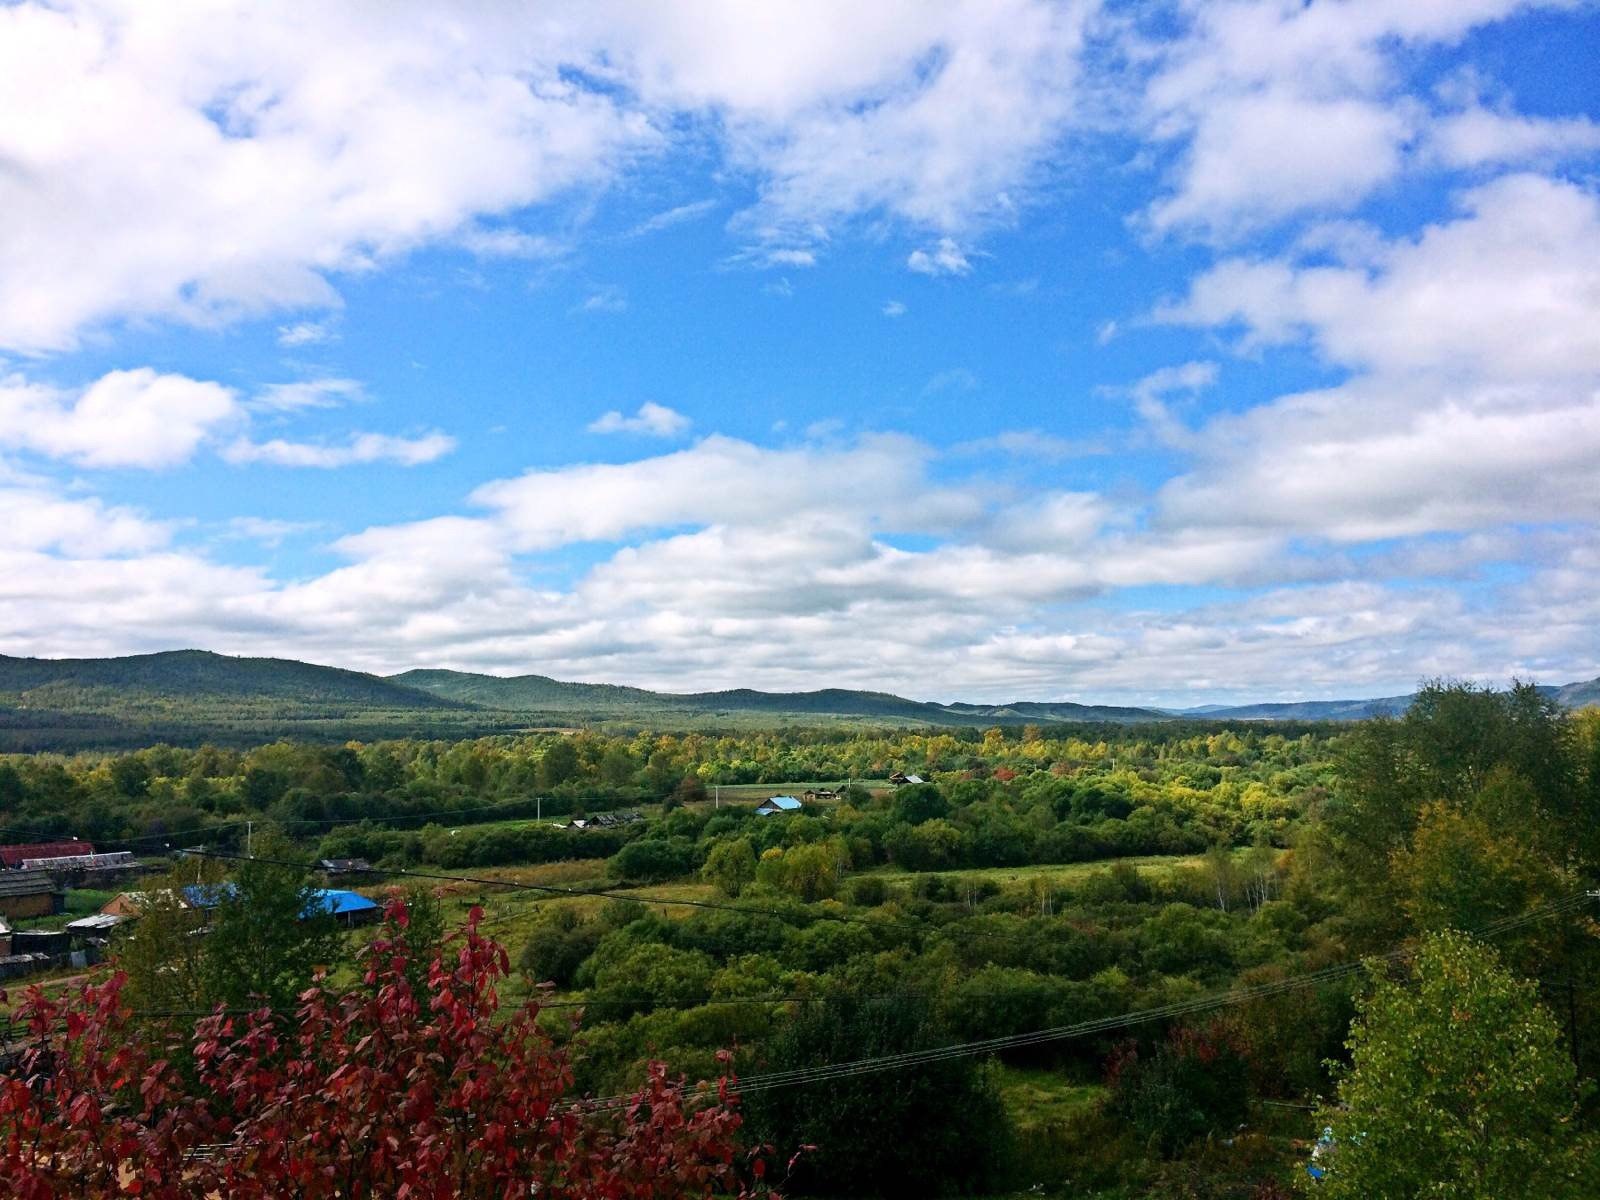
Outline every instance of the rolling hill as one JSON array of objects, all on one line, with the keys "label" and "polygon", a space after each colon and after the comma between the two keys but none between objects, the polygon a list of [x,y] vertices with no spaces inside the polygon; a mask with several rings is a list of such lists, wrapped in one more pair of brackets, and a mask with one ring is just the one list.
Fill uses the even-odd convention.
[{"label": "rolling hill", "polygon": [[[1074,724],[1201,720],[1350,721],[1407,709],[1411,695],[1359,700],[1280,702],[1174,710],[1041,701],[988,704],[918,701],[879,691],[829,689],[801,692],[768,692],[749,689],[669,694],[628,686],[566,682],[542,675],[503,677],[448,670],[414,670],[388,677],[287,659],[230,657],[197,649],[100,659],[42,659],[0,656],[0,750],[109,748],[157,742],[250,744],[281,737],[333,740],[412,736],[453,737],[582,723],[691,728],[759,727],[787,723],[873,722],[881,725],[967,727],[1001,724]],[[1540,689],[1570,709],[1600,704],[1600,679]]]}]

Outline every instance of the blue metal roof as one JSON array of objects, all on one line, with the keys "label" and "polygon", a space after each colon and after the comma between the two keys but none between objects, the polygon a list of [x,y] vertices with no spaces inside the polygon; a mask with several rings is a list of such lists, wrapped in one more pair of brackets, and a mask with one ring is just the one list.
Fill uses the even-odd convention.
[{"label": "blue metal roof", "polygon": [[793,796],[781,795],[770,797],[762,803],[784,811],[797,811],[803,808],[802,801]]},{"label": "blue metal roof", "polygon": [[378,903],[353,891],[325,889],[316,889],[314,903],[320,904],[324,911],[334,915],[339,915],[375,909],[379,907]]},{"label": "blue metal roof", "polygon": [[[379,908],[378,903],[353,891],[328,889],[314,889],[309,911],[321,911],[335,916]],[[181,889],[185,902],[195,908],[210,909],[237,895],[237,888],[230,880],[216,885],[190,885]]]}]

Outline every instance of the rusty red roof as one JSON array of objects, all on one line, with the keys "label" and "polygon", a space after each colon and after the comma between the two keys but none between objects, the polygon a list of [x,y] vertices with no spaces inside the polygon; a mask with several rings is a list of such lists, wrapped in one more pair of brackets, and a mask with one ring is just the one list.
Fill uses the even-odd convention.
[{"label": "rusty red roof", "polygon": [[0,846],[0,864],[9,869],[17,868],[24,859],[61,857],[94,853],[93,845],[87,841],[73,840],[30,844]]}]

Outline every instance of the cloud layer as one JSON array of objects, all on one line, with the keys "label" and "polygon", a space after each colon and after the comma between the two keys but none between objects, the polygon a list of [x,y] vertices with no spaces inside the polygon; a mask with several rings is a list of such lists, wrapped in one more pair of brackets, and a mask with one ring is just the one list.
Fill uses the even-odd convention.
[{"label": "cloud layer", "polygon": [[[430,664],[689,687],[861,685],[932,697],[1090,696],[1133,700],[1384,690],[1431,672],[1599,674],[1600,379],[1600,127],[1591,113],[1531,112],[1469,65],[1427,66],[1534,6],[1510,0],[1394,5],[1231,0],[1127,12],[1069,0],[545,6],[534,20],[515,8],[212,6],[180,15],[143,3],[71,0],[0,7],[0,114],[0,181],[0,607],[6,653],[93,654],[192,644],[386,670]],[[1085,437],[1011,419],[997,377],[951,338],[903,384],[899,426],[818,422],[799,440],[770,428],[762,397],[712,406],[722,363],[687,402],[648,384],[581,405],[584,462],[529,457],[466,468],[466,414],[418,386],[400,433],[341,426],[358,404],[382,412],[383,390],[326,361],[357,336],[342,297],[434,250],[437,280],[583,262],[597,205],[648,177],[636,210],[604,243],[635,248],[705,229],[704,272],[782,271],[751,283],[787,297],[856,259],[877,272],[860,310],[880,336],[907,334],[954,293],[986,286],[1015,231],[1052,220],[1060,195],[1096,194],[1127,241],[1100,260],[1108,273],[1136,252],[1178,263],[1173,287],[1098,310],[1103,281],[1086,272],[1051,293],[1040,339],[1095,341],[1106,378],[1060,399],[1064,414],[1096,395],[1124,415]],[[129,476],[207,462],[216,470],[407,468],[470,482],[393,502],[391,518],[362,526],[239,512],[205,525],[137,501]],[[628,329],[659,280],[616,280],[607,261],[557,315],[571,329]],[[275,365],[179,370],[171,336],[225,335],[264,327]],[[991,426],[946,439],[921,409],[990,412]],[[691,188],[659,188],[659,171],[686,159],[702,167]],[[282,574],[250,555],[306,547]]]}]

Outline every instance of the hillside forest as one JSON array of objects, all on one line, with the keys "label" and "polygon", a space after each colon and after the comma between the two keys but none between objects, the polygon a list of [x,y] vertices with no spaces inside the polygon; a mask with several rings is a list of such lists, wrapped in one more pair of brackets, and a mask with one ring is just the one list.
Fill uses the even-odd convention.
[{"label": "hillside forest", "polygon": [[[342,886],[404,899],[422,960],[469,918],[509,954],[498,1003],[536,1002],[539,1027],[567,1057],[575,1093],[611,1097],[645,1086],[657,1061],[670,1079],[740,1079],[738,1143],[773,1166],[757,1183],[800,1196],[1035,1195],[1090,1197],[1463,1196],[1590,1196],[1600,1128],[1600,906],[1586,895],[1600,880],[1600,711],[1570,712],[1530,687],[1502,692],[1438,681],[1424,686],[1403,716],[1342,725],[1182,721],[916,730],[845,725],[727,732],[523,732],[468,738],[0,755],[0,822],[7,843],[78,837],[150,862],[146,891],[228,879],[227,897],[196,939],[197,913],[157,904],[112,940],[130,1011],[168,1016],[126,1026],[128,1039],[168,1037],[183,1014],[258,1005],[287,1014],[314,978],[361,986],[360,950],[385,932],[296,922],[320,859],[362,860]],[[802,799],[798,812],[759,815],[757,803],[775,793]]]}]

